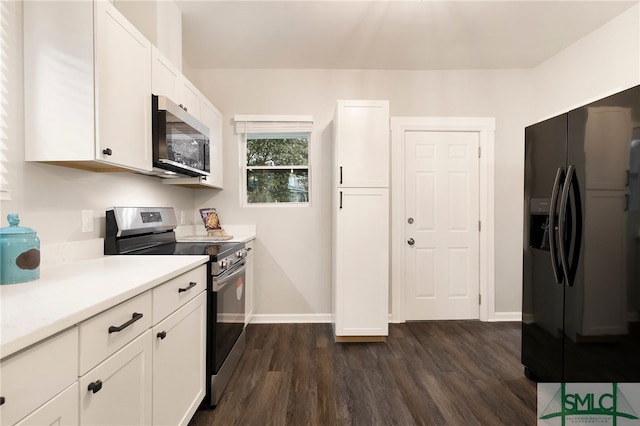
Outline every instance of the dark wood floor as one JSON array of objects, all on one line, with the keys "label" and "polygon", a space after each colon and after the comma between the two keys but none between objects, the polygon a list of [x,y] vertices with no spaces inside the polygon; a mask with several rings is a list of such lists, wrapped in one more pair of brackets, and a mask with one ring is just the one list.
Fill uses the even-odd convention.
[{"label": "dark wood floor", "polygon": [[437,424],[460,425],[536,425],[536,385],[525,378],[520,360],[520,323],[491,323],[472,321],[451,322],[414,322],[390,325],[390,334],[386,343],[334,343],[331,326],[327,324],[296,324],[250,325],[247,330],[247,349],[217,407],[212,410],[198,410],[189,426],[222,425],[417,425]]}]

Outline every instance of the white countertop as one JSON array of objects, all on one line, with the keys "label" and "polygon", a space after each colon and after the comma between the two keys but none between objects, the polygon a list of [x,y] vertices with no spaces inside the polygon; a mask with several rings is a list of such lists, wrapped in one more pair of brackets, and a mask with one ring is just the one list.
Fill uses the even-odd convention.
[{"label": "white countertop", "polygon": [[0,359],[12,354],[93,316],[113,306],[152,288],[197,266],[206,263],[208,256],[128,256],[108,256],[55,266],[40,268],[40,279],[30,282],[6,285],[0,285]]},{"label": "white countertop", "polygon": [[231,235],[233,238],[226,240],[216,240],[213,238],[207,238],[206,230],[202,227],[197,227],[191,226],[183,227],[176,231],[176,239],[179,241],[200,241],[223,242],[241,242],[246,243],[256,238],[256,225],[225,225],[223,228],[226,234]]}]

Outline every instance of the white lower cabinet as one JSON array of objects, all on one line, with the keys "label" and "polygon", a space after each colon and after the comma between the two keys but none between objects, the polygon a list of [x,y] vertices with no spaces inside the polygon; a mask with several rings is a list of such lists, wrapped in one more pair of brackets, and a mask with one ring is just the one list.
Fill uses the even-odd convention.
[{"label": "white lower cabinet", "polygon": [[334,331],[337,339],[350,336],[388,336],[389,234],[388,218],[389,214],[389,192],[387,188],[340,188],[334,211],[334,230],[333,253],[334,259],[333,282],[333,313]]},{"label": "white lower cabinet", "polygon": [[16,424],[19,426],[38,426],[45,425],[68,426],[75,426],[79,424],[78,411],[78,383],[74,381],[74,384],[69,387],[24,419]]},{"label": "white lower cabinet", "polygon": [[85,320],[18,353],[0,361],[0,425],[114,426],[129,425],[187,425],[205,395],[207,296],[206,289],[207,272],[206,265],[201,265]]},{"label": "white lower cabinet", "polygon": [[152,340],[151,329],[142,334],[79,379],[80,396],[80,425],[151,425],[152,405]]},{"label": "white lower cabinet", "polygon": [[[0,395],[3,399],[0,409],[0,425],[12,425],[24,418],[49,401],[62,391],[77,381],[78,357],[78,327],[73,327],[68,330],[52,337],[0,362]],[[49,411],[54,419],[58,415]]]},{"label": "white lower cabinet", "polygon": [[181,425],[187,425],[205,395],[206,313],[206,292],[203,291],[196,297],[153,327],[153,424],[170,426]]}]

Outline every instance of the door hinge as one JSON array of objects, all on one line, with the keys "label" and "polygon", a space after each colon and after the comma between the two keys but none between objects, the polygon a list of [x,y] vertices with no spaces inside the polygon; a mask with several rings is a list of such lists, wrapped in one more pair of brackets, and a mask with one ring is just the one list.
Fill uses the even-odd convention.
[{"label": "door hinge", "polygon": [[479,294],[478,302],[480,306],[481,304],[481,294]]},{"label": "door hinge", "polygon": [[481,147],[478,147],[478,158],[481,158]]},{"label": "door hinge", "polygon": [[481,232],[481,221],[478,221],[478,231]]}]

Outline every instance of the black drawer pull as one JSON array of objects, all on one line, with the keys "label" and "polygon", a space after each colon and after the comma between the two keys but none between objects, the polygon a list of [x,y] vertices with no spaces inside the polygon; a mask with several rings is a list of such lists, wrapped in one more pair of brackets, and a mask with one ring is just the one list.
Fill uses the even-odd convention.
[{"label": "black drawer pull", "polygon": [[185,292],[189,290],[197,285],[197,282],[190,282],[188,286],[183,288],[179,288],[178,291],[180,293]]},{"label": "black drawer pull", "polygon": [[1,396],[0,397],[0,405],[3,405],[4,404],[6,400],[5,397]]},{"label": "black drawer pull", "polygon": [[88,391],[92,391],[94,394],[101,390],[102,388],[102,384],[101,380],[96,380],[98,381],[92,382],[88,385]]},{"label": "black drawer pull", "polygon": [[108,156],[112,155],[112,150],[109,148],[107,148],[102,151],[104,155],[108,155]]},{"label": "black drawer pull", "polygon": [[162,340],[166,337],[167,333],[166,331],[162,331],[157,333],[157,338],[161,339]]},{"label": "black drawer pull", "polygon": [[110,333],[119,332],[129,326],[143,317],[143,313],[133,313],[131,320],[130,320],[126,322],[120,326],[110,326],[108,330],[109,332]]}]

